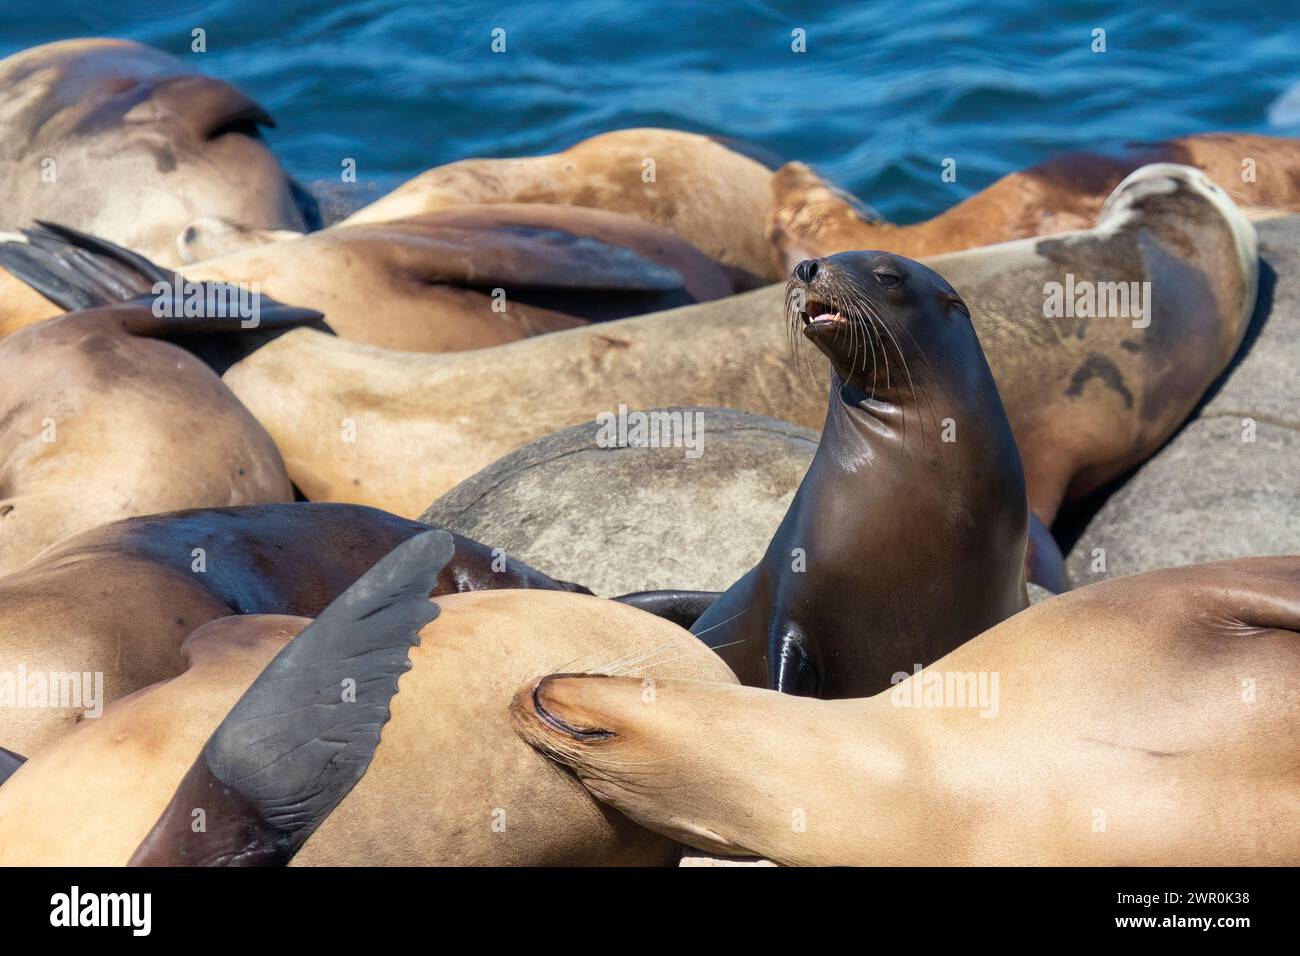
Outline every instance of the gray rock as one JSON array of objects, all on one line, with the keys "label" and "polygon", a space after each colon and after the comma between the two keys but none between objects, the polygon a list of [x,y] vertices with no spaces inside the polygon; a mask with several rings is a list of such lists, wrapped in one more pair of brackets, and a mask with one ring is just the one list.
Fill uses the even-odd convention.
[{"label": "gray rock", "polygon": [[706,407],[667,410],[701,415],[701,456],[689,459],[682,447],[600,447],[598,423],[579,424],[523,446],[458,485],[430,506],[419,520],[459,532],[503,550],[554,576],[580,583],[605,596],[658,588],[725,589],[758,561],[780,522],[817,448],[815,432],[770,418],[729,409]]},{"label": "gray rock", "polygon": [[[1169,566],[1249,556],[1300,553],[1300,215],[1258,223],[1263,263],[1259,309],[1240,356],[1195,418],[1098,510],[1067,558],[1068,570],[1077,585]],[[1094,571],[1096,548],[1104,552],[1105,571]]]}]

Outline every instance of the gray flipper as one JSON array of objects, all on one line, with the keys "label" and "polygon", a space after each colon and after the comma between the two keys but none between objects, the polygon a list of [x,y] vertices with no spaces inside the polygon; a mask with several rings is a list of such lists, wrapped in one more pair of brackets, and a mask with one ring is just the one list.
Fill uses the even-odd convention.
[{"label": "gray flipper", "polygon": [[[453,538],[444,531],[429,531],[403,542],[360,578],[278,654],[243,695],[210,738],[171,801],[131,859],[131,865],[281,865],[287,863],[367,771],[378,745],[401,674],[410,669],[409,648],[419,642],[419,630],[439,614],[439,606],[428,599],[439,573],[454,555]],[[354,687],[354,700],[345,699],[348,682]],[[203,832],[193,832],[197,819],[203,820]]]},{"label": "gray flipper", "polygon": [[0,746],[0,785],[3,785],[6,780],[24,763],[26,758],[25,758]]}]

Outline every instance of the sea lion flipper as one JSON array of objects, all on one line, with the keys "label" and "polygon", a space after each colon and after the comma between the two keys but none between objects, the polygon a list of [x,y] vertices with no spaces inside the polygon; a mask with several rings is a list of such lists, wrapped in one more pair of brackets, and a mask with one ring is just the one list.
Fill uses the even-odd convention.
[{"label": "sea lion flipper", "polygon": [[[420,629],[439,615],[439,607],[427,597],[456,550],[451,535],[436,529],[413,537],[395,548],[334,601],[271,661],[212,734],[166,809],[130,860],[132,865],[284,865],[364,775],[375,753],[401,674],[410,669],[409,648],[418,643]],[[202,818],[202,833],[193,829]]]},{"label": "sea lion flipper", "polygon": [[556,226],[521,224],[452,225],[437,230],[431,278],[480,287],[524,287],[554,289],[647,292],[670,292],[684,288],[686,282],[681,272],[639,254],[633,248]]},{"label": "sea lion flipper", "polygon": [[664,589],[629,593],[613,598],[613,600],[635,607],[688,629],[692,627],[698,618],[721,596],[722,592],[714,591],[695,591],[676,589]]},{"label": "sea lion flipper", "polygon": [[121,302],[148,293],[157,281],[173,281],[173,274],[138,254],[111,242],[60,224],[39,220],[34,227],[20,230],[25,239],[0,239],[0,266],[66,311],[77,311]]},{"label": "sea lion flipper", "polygon": [[24,763],[26,759],[20,755],[1,747],[0,748],[0,785],[3,785],[6,780]]}]

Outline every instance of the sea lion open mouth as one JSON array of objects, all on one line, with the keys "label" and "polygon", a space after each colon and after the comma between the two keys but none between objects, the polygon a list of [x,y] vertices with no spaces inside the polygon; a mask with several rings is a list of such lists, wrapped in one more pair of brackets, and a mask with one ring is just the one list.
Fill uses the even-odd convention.
[{"label": "sea lion open mouth", "polygon": [[847,320],[839,309],[831,303],[818,300],[808,300],[805,304],[805,308],[799,311],[799,318],[805,330],[809,330],[847,324]]}]

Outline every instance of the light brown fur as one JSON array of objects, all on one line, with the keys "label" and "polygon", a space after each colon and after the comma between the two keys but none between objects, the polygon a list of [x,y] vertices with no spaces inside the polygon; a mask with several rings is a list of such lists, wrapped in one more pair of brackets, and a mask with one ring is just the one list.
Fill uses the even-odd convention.
[{"label": "light brown fur", "polygon": [[[660,679],[672,676],[730,683],[732,675],[706,647],[672,624],[615,602],[559,592],[494,591],[440,597],[441,615],[421,632],[421,644],[411,650],[412,669],[402,677],[375,757],[365,776],[311,837],[293,862],[297,865],[334,865],[676,863],[680,850],[600,806],[571,778],[514,737],[507,710],[518,683],[572,665]],[[211,622],[186,640],[191,669],[113,705],[97,721],[86,721],[29,761],[0,788],[0,865],[122,865],[152,826],[216,725],[281,646],[308,622],[304,618],[245,616]],[[493,831],[494,819],[505,820],[504,832]]]},{"label": "light brown fur", "polygon": [[[763,229],[771,201],[770,170],[707,136],[665,129],[643,128],[613,131],[583,141],[558,154],[514,159],[468,159],[431,169],[344,220],[346,224],[382,222],[451,206],[473,203],[544,203],[590,207],[628,214],[669,229],[717,261],[745,269],[755,275],[776,279]],[[654,182],[644,181],[645,160],[654,160]]]},{"label": "light brown fur", "polygon": [[[1247,214],[1272,215],[1300,210],[1300,140],[1246,134],[1217,133],[1191,136],[1153,144],[1136,144],[1119,156],[1072,152],[1007,176],[929,220],[909,225],[864,221],[841,194],[801,163],[788,163],[773,175],[773,208],[767,227],[777,265],[788,269],[801,259],[857,249],[881,249],[916,258],[1025,238],[1093,227],[1107,196],[1127,174],[1144,165],[1163,162],[1194,166],[1206,172]],[[1253,158],[1256,182],[1243,182],[1243,161]]]},{"label": "light brown fur", "polygon": [[54,541],[129,516],[181,509],[292,500],[292,489],[278,451],[265,431],[206,365],[175,345],[126,333],[120,326],[119,315],[145,306],[127,306],[71,314],[45,321],[0,340],[0,575],[15,570]]},{"label": "light brown fur", "polygon": [[[695,681],[661,681],[653,705],[639,703],[635,682],[610,677],[564,676],[522,687],[512,708],[520,735],[571,767],[594,795],[651,829],[714,853],[760,856],[795,865],[1089,865],[1108,866],[1295,865],[1300,859],[1300,759],[1294,745],[1300,722],[1300,558],[1287,556],[1180,568],[1100,583],[1041,603],[996,626],[888,691],[864,700],[825,701]],[[938,675],[998,675],[996,706],[917,706],[912,687]],[[549,715],[580,730],[613,732],[613,737],[583,741],[539,718],[533,694]]]},{"label": "light brown fur", "polygon": [[[306,229],[288,177],[263,141],[238,130],[222,132],[223,124],[253,102],[222,82],[192,73],[175,57],[128,40],[76,39],[36,46],[0,61],[0,88],[5,91],[0,117],[0,229],[24,228],[40,217],[111,239],[166,265],[178,262],[176,239],[185,224],[201,214],[220,216],[261,228]],[[45,160],[53,160],[52,181],[43,180]],[[170,77],[183,80],[153,85]]]}]

